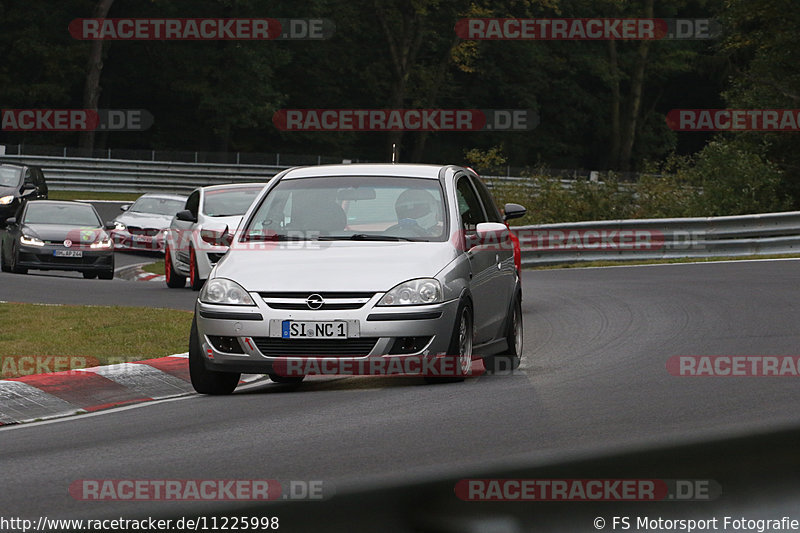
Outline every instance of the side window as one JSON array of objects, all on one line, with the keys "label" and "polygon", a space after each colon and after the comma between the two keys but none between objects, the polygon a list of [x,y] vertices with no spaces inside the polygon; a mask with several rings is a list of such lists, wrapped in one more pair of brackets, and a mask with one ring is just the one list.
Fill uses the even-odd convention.
[{"label": "side window", "polygon": [[27,183],[34,184],[31,172],[32,171],[28,168],[25,169],[24,178],[24,183]]},{"label": "side window", "polygon": [[467,232],[471,232],[475,231],[477,224],[486,221],[480,202],[476,194],[467,177],[462,176],[458,180],[456,188],[456,192],[462,229]]},{"label": "side window", "polygon": [[185,209],[188,210],[196,217],[198,216],[199,206],[200,191],[195,189],[190,195],[187,200],[185,205]]},{"label": "side window", "polygon": [[497,208],[492,196],[485,184],[477,178],[473,178],[472,181],[484,206],[488,222],[495,222],[502,223],[503,221],[502,216]]}]

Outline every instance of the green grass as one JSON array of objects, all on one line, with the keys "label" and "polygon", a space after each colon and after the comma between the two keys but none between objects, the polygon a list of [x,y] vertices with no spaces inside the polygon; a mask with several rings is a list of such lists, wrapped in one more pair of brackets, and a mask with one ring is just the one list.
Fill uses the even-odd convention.
[{"label": "green grass", "polygon": [[128,193],[106,192],[80,191],[60,190],[48,190],[48,198],[55,200],[101,200],[124,201],[134,201],[140,197],[142,193]]},{"label": "green grass", "polygon": [[613,261],[609,260],[597,261],[568,263],[556,265],[536,266],[525,267],[526,269],[535,270],[599,267],[668,264],[710,262],[741,260],[771,259],[790,258],[800,258],[800,254],[776,254],[772,255],[761,255],[733,256],[706,258],[685,258],[642,260],[620,261]]},{"label": "green grass", "polygon": [[64,356],[93,358],[88,366],[150,359],[187,351],[193,312],[176,310],[114,306],[70,306],[12,303],[1,303],[0,308],[0,359],[9,356]]},{"label": "green grass", "polygon": [[164,260],[159,260],[159,261],[143,266],[142,269],[146,272],[162,275],[166,274],[165,273],[165,267]]}]

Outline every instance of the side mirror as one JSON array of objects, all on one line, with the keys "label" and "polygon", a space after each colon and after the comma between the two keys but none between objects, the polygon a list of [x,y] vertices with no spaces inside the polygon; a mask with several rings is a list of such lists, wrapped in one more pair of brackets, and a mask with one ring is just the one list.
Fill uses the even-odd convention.
[{"label": "side mirror", "polygon": [[31,192],[36,190],[36,185],[31,182],[24,182],[21,188],[20,192],[22,193]]},{"label": "side mirror", "polygon": [[[193,215],[191,211],[187,210],[181,210],[176,215],[177,220],[186,222],[195,223],[197,222],[197,218]],[[227,230],[227,225],[226,228]]]},{"label": "side mirror", "polygon": [[112,230],[116,228],[116,224],[112,221],[107,221],[103,224],[103,228],[106,230]]},{"label": "side mirror", "polygon": [[6,218],[5,224],[8,226],[12,226],[16,224],[16,219],[15,217],[11,217],[7,219]]},{"label": "side mirror", "polygon": [[131,206],[131,204],[124,204],[120,206],[120,210],[123,211],[127,211]]},{"label": "side mirror", "polygon": [[505,224],[494,222],[486,222],[477,224],[476,229],[477,244],[483,245],[490,244],[499,244],[504,242],[507,240],[509,233],[509,229]]},{"label": "side mirror", "polygon": [[233,240],[233,235],[228,232],[228,226],[225,224],[210,224],[201,229],[200,236],[202,241],[212,245],[229,247]]},{"label": "side mirror", "polygon": [[507,203],[504,207],[504,220],[506,221],[511,219],[520,218],[524,216],[527,211],[525,207],[521,205],[513,203]]}]

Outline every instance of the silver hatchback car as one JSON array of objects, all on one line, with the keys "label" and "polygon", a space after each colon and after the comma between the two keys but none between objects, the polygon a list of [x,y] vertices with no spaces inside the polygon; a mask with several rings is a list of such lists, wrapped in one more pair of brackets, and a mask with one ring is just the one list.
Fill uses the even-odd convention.
[{"label": "silver hatchback car", "polygon": [[268,374],[274,382],[298,383],[309,373],[380,373],[388,361],[401,363],[393,369],[413,368],[431,382],[464,380],[474,359],[482,358],[488,372],[517,367],[522,348],[521,286],[518,242],[505,221],[525,215],[525,207],[507,203],[501,215],[485,185],[472,170],[456,166],[368,164],[305,167],[286,170],[273,178],[250,207],[236,230],[222,224],[204,226],[201,239],[213,244],[230,245],[230,251],[216,264],[198,298],[190,338],[189,359],[192,384],[200,394],[229,394],[235,389],[242,373]]}]

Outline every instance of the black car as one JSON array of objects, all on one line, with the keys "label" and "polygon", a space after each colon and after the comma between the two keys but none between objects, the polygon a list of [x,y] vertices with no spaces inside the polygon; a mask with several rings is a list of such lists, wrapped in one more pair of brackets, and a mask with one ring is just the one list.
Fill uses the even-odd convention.
[{"label": "black car", "polygon": [[0,225],[4,224],[7,219],[13,216],[25,201],[37,199],[46,199],[48,195],[48,190],[43,172],[39,167],[2,163],[0,167]]},{"label": "black car", "polygon": [[113,240],[106,230],[114,226],[110,223],[104,224],[92,204],[68,201],[37,200],[27,202],[19,209],[17,217],[8,218],[0,249],[0,264],[5,272],[27,273],[27,269],[81,271],[86,278],[112,279],[114,274]]}]

